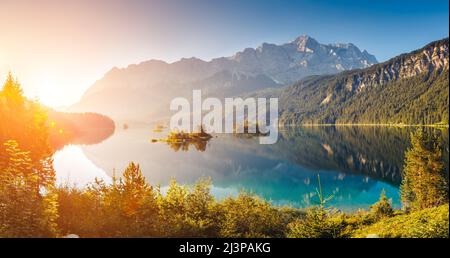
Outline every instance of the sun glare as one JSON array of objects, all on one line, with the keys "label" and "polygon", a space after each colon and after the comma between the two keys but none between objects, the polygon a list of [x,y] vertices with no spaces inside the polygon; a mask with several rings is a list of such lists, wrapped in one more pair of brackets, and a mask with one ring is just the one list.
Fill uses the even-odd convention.
[{"label": "sun glare", "polygon": [[34,89],[33,91],[34,97],[38,99],[42,104],[52,107],[56,107],[64,105],[64,97],[65,95],[61,87],[58,87],[59,82],[55,78],[48,74],[39,74],[36,78],[32,80],[31,85]]}]

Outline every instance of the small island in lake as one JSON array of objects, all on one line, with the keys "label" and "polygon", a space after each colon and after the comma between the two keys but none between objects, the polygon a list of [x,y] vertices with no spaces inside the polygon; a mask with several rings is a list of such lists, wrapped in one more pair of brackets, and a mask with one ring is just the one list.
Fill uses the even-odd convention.
[{"label": "small island in lake", "polygon": [[154,143],[157,142],[163,142],[167,143],[170,147],[176,151],[180,150],[187,151],[189,150],[189,146],[192,145],[196,148],[196,150],[202,151],[206,151],[206,145],[212,137],[212,135],[205,132],[202,126],[199,132],[195,132],[189,133],[182,131],[174,131],[170,132],[166,138],[162,139],[153,139],[150,141]]}]

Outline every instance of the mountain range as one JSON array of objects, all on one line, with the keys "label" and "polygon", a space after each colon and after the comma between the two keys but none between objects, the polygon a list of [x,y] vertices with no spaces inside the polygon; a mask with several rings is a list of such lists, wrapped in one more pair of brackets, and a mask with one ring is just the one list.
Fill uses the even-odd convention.
[{"label": "mountain range", "polygon": [[282,88],[311,75],[331,75],[347,70],[365,68],[377,63],[377,59],[365,50],[362,51],[352,43],[322,44],[307,35],[301,36],[290,42],[278,45],[265,43],[256,48],[247,48],[229,57],[222,57],[206,61],[195,58],[184,58],[176,62],[170,63],[157,60],[153,60],[131,65],[126,68],[113,68],[87,90],[79,102],[69,108],[69,111],[84,112],[98,112],[109,116],[117,120],[126,120],[149,121],[164,118],[170,115],[169,110],[170,101],[176,97],[191,97],[193,89],[202,89],[203,95],[216,97],[237,96],[270,88]]},{"label": "mountain range", "polygon": [[448,125],[449,111],[449,38],[433,42],[418,50],[395,57],[383,63],[377,64],[367,68],[347,71],[334,75],[311,76],[282,89],[270,90],[256,94],[279,97],[281,123],[287,125],[319,123],[342,124],[348,123],[369,124],[431,124],[442,123]]},{"label": "mountain range", "polygon": [[170,64],[162,61],[151,60],[137,65],[131,65],[123,69],[114,68],[88,90],[77,104],[71,107],[75,111],[91,111],[105,114],[119,120],[149,121],[168,118],[170,101],[176,97],[191,97],[193,89],[202,89],[203,96],[225,97],[229,96],[250,97],[279,97],[280,121],[282,125],[317,124],[434,124],[439,123],[448,124],[449,110],[449,80],[448,76],[449,58],[449,38],[435,41],[415,51],[400,55],[382,63],[378,63],[375,57],[351,44],[321,44],[309,36],[301,36],[291,42],[279,45],[264,43],[255,49],[248,48],[230,57],[221,57],[207,62],[196,58],[184,59]]}]

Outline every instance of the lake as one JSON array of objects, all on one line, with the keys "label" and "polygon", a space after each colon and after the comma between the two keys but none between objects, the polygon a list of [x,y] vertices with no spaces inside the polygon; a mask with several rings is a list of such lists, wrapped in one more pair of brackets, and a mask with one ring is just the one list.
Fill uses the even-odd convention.
[{"label": "lake", "polygon": [[[405,150],[409,147],[409,134],[414,128],[384,127],[376,126],[346,127],[342,126],[304,127],[287,128],[280,131],[278,142],[272,145],[260,145],[257,137],[245,135],[215,135],[208,143],[192,145],[169,145],[163,142],[152,143],[150,139],[166,137],[167,132],[153,132],[151,125],[132,125],[127,129],[118,128],[113,135],[106,139],[99,139],[99,143],[88,145],[79,144],[65,146],[54,154],[54,164],[59,184],[75,184],[81,188],[98,177],[110,183],[113,174],[119,176],[131,160],[140,164],[144,175],[150,184],[155,185],[160,184],[163,192],[172,178],[183,184],[192,184],[201,178],[210,178],[212,182],[212,194],[218,199],[235,196],[241,191],[250,192],[269,200],[276,205],[290,205],[296,207],[306,207],[317,203],[318,174],[324,194],[334,196],[328,204],[343,210],[349,211],[361,208],[366,209],[378,200],[380,193],[384,190],[396,208],[400,208],[399,188]],[[448,129],[442,132],[448,157]]]}]

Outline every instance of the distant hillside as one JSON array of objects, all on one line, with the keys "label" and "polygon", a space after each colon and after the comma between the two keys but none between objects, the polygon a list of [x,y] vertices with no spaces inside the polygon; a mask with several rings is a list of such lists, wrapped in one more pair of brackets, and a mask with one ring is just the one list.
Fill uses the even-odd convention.
[{"label": "distant hillside", "polygon": [[115,130],[115,124],[111,119],[103,115],[92,113],[67,113],[48,110],[48,123],[50,140],[51,146],[55,149],[59,149],[68,144],[95,144],[104,140],[113,134]]},{"label": "distant hillside", "polygon": [[284,124],[333,123],[389,123],[422,124],[448,123],[449,113],[449,38],[433,42],[422,48],[407,54],[403,54],[383,63],[375,65],[365,69],[346,71],[336,75],[314,76],[306,78],[287,88],[258,93],[253,95],[263,95],[279,96],[281,116],[280,121]]},{"label": "distant hillside", "polygon": [[3,150],[3,144],[8,141],[12,140],[16,141],[20,147],[30,151],[32,158],[36,161],[48,156],[55,151],[67,144],[74,144],[76,143],[89,144],[97,143],[109,137],[115,131],[115,123],[109,118],[100,114],[90,113],[84,113],[82,114],[58,112],[50,108],[46,107],[35,101],[27,99],[23,94],[21,86],[11,73],[9,73],[5,82],[0,89],[0,124],[0,157]]},{"label": "distant hillside", "polygon": [[131,65],[122,69],[114,68],[87,90],[79,102],[70,107],[70,111],[79,112],[95,112],[107,115],[115,119],[145,121],[156,120],[170,115],[169,106],[172,99],[176,97],[187,97],[192,96],[192,89],[202,89],[204,95],[219,97],[241,95],[253,91],[289,85],[309,75],[334,74],[345,70],[368,67],[377,62],[376,58],[365,50],[361,51],[354,44],[321,44],[309,36],[301,36],[290,42],[279,45],[264,43],[256,48],[248,48],[229,57],[221,57],[209,61],[205,61],[195,58],[184,58],[174,63],[152,60],[135,65]]}]

